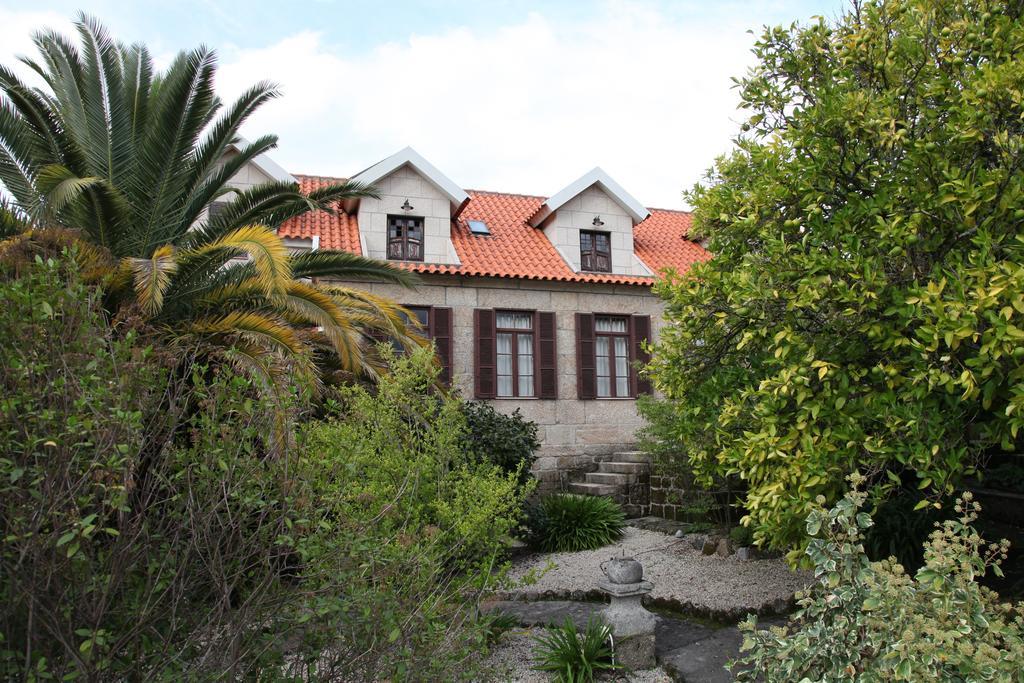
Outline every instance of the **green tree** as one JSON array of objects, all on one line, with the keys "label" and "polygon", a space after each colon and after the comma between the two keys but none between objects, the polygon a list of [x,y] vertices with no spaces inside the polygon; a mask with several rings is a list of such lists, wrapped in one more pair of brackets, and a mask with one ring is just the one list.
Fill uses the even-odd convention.
[{"label": "green tree", "polygon": [[[0,65],[0,181],[36,229],[19,231],[3,248],[58,245],[77,239],[93,247],[75,251],[89,260],[82,274],[103,284],[111,310],[133,303],[147,322],[178,337],[197,338],[269,385],[286,358],[289,366],[310,369],[310,346],[331,347],[349,373],[373,373],[378,366],[365,332],[378,332],[416,344],[423,341],[405,327],[396,304],[357,289],[311,285],[309,278],[370,278],[411,285],[412,274],[381,262],[347,253],[324,250],[291,256],[275,230],[286,220],[312,210],[332,211],[340,200],[373,195],[373,189],[354,183],[333,184],[303,195],[296,183],[273,181],[240,191],[227,183],[244,165],[276,146],[276,136],[266,136],[242,146],[238,130],[254,111],[279,94],[270,83],[258,83],[225,108],[214,92],[216,56],[205,48],[180,53],[164,73],[157,73],[146,46],[117,44],[99,23],[82,15],[77,23],[80,45],[50,30],[34,36],[40,59],[22,59],[46,84],[40,89],[29,87],[8,68]],[[10,234],[16,213],[2,206],[3,231]],[[211,203],[230,197],[223,210],[211,215]]]},{"label": "green tree", "polygon": [[689,192],[698,233],[709,237],[714,259],[660,285],[670,323],[656,346],[651,370],[668,403],[659,425],[683,458],[701,475],[738,474],[749,486],[745,503],[759,540],[778,546],[806,540],[803,521],[820,495],[833,502],[843,495],[846,474],[863,471],[876,495],[900,486],[921,488],[934,504],[993,450],[1019,448],[1018,432],[1024,420],[1024,239],[1024,183],[1022,143],[1024,128],[1024,24],[1020,2],[978,0],[880,0],[856,3],[838,20],[766,29],[754,49],[758,64],[737,83],[747,117],[732,154],[717,161],[706,182]]}]

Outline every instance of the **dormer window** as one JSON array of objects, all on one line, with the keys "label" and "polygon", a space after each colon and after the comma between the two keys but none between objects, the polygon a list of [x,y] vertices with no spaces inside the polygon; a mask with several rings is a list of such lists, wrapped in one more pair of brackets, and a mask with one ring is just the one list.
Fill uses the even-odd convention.
[{"label": "dormer window", "polygon": [[422,217],[393,216],[388,215],[388,233],[387,258],[391,260],[423,261],[424,257],[423,242],[424,230]]},{"label": "dormer window", "polygon": [[581,257],[580,262],[582,271],[599,272],[611,272],[612,268],[610,248],[610,232],[582,230],[580,234],[580,243]]}]

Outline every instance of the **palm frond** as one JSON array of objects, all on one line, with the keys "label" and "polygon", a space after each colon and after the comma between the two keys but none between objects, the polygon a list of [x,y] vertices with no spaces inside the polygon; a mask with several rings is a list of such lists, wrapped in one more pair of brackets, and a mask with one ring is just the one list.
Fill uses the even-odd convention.
[{"label": "palm frond", "polygon": [[267,344],[289,354],[299,355],[302,351],[302,345],[293,328],[279,317],[248,311],[234,311],[218,317],[209,317],[197,319],[190,324],[190,331],[204,336],[217,335],[228,335],[237,336],[254,343]]},{"label": "palm frond", "polygon": [[153,76],[153,67],[152,58],[146,46],[141,44],[134,44],[129,47],[122,49],[122,60],[125,70],[124,81],[125,85],[124,94],[125,106],[130,115],[129,127],[132,147],[137,148],[145,131],[148,120],[150,90]]},{"label": "palm frond", "polygon": [[138,254],[148,254],[157,244],[174,243],[189,226],[180,224],[181,197],[185,189],[194,185],[194,172],[189,165],[197,141],[215,112],[216,104],[213,82],[216,61],[213,53],[205,48],[178,55],[162,80],[155,82],[149,111],[150,123],[138,149],[137,161],[138,177],[134,201],[146,210],[139,217],[140,226],[132,240],[132,250]]},{"label": "palm frond", "polygon": [[136,298],[144,313],[151,316],[159,312],[163,304],[164,294],[170,284],[172,275],[176,272],[177,266],[173,246],[165,245],[155,251],[150,259],[138,258],[126,258],[127,264],[132,273]]},{"label": "palm frond", "polygon": [[105,179],[96,176],[82,177],[77,176],[70,168],[57,164],[52,164],[42,168],[37,177],[37,184],[44,198],[43,215],[39,218],[55,218],[69,205],[81,199],[89,188],[100,186],[105,183]]},{"label": "palm frond", "polygon": [[245,254],[251,257],[258,278],[266,296],[280,296],[284,294],[292,277],[287,248],[279,237],[267,227],[260,225],[250,225],[238,229],[225,235],[213,242],[192,250],[192,255],[201,255],[222,252],[228,256]]},{"label": "palm frond", "polygon": [[392,283],[411,288],[417,284],[419,279],[414,273],[386,262],[342,251],[328,250],[315,250],[290,257],[293,277],[304,278],[335,278],[341,280],[360,278]]},{"label": "palm frond", "polygon": [[343,367],[349,370],[353,370],[359,367],[361,350],[359,344],[360,335],[353,326],[352,321],[342,310],[330,295],[314,287],[298,281],[293,281],[289,286],[283,305],[288,311],[319,327],[322,332],[331,343]]}]

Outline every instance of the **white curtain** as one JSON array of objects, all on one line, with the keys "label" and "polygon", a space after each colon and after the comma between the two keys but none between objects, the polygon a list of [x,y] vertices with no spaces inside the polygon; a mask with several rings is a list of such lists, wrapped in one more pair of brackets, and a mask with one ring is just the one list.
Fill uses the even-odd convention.
[{"label": "white curtain", "polygon": [[533,337],[529,334],[518,334],[518,345],[519,397],[531,397],[534,395],[533,366]]},{"label": "white curtain", "polygon": [[500,333],[496,335],[497,349],[497,396],[513,396],[512,360],[512,335],[507,333]]},{"label": "white curtain", "polygon": [[628,352],[627,345],[627,341],[625,337],[615,337],[615,363],[616,385],[616,395],[620,397],[624,397],[629,395]]}]

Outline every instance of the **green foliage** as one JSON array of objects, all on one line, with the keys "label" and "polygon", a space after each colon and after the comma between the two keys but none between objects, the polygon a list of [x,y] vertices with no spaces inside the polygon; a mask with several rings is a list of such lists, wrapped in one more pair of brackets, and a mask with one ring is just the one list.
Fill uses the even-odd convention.
[{"label": "green foliage", "polygon": [[807,549],[818,582],[801,599],[791,627],[757,630],[754,616],[740,626],[744,634],[741,659],[730,665],[741,681],[1017,681],[1024,668],[1024,604],[1001,604],[997,595],[976,582],[990,570],[1000,575],[999,563],[1006,557],[1009,543],[986,544],[972,526],[981,507],[966,493],[955,505],[960,518],[939,523],[924,547],[925,564],[911,577],[893,560],[871,563],[863,552],[863,533],[873,524],[869,514],[860,511],[867,495],[856,488],[862,481],[854,476],[854,488],[831,510],[815,510],[807,517],[807,533],[813,538]]},{"label": "green foliage", "polygon": [[732,528],[729,533],[730,540],[735,546],[740,547],[751,546],[753,543],[753,531],[748,527],[740,525]]},{"label": "green foliage", "polygon": [[437,369],[430,349],[418,349],[404,356],[382,345],[390,368],[389,376],[381,379],[372,391],[360,385],[338,389],[334,418],[307,426],[302,436],[309,462],[317,469],[315,495],[340,519],[373,520],[377,532],[405,536],[413,532],[431,537],[431,544],[445,551],[450,559],[490,566],[505,552],[505,542],[518,523],[523,497],[534,488],[518,486],[518,471],[505,472],[497,465],[478,461],[461,447],[467,430],[460,400],[452,396],[437,397],[435,387]]},{"label": "green foliage", "polygon": [[487,646],[493,646],[505,632],[515,628],[519,625],[519,621],[516,616],[504,611],[499,610],[488,614],[483,617],[481,622],[485,629]]},{"label": "green foliage", "polygon": [[864,535],[864,545],[867,556],[873,560],[881,560],[893,557],[906,569],[910,571],[916,570],[923,561],[923,544],[934,527],[935,522],[947,517],[944,510],[935,509],[932,505],[925,508],[918,507],[923,497],[919,491],[900,490],[881,503],[872,516],[874,522]]},{"label": "green foliage", "polygon": [[847,473],[865,471],[876,494],[912,480],[933,502],[952,492],[962,476],[973,474],[979,456],[989,450],[1018,448],[1024,405],[1024,112],[1024,20],[1020,3],[989,0],[869,0],[839,18],[765,30],[753,51],[759,64],[737,84],[748,116],[732,155],[718,160],[706,184],[691,191],[695,233],[708,237],[713,259],[659,285],[668,323],[655,347],[651,374],[667,398],[661,433],[703,479],[736,474],[748,484],[745,505],[759,541],[780,547],[807,542],[803,522],[818,496],[839,500]]},{"label": "green foliage", "polygon": [[528,544],[544,552],[572,552],[599,548],[620,539],[625,522],[625,516],[620,506],[610,498],[569,494],[552,494],[544,497],[527,507],[525,521]]},{"label": "green foliage", "polygon": [[[502,540],[517,522],[523,487],[495,466],[475,464],[457,448],[465,429],[457,400],[434,401],[434,370],[427,349],[395,362],[395,372],[370,392],[346,389],[332,421],[306,427],[294,447],[270,456],[267,442],[281,406],[269,406],[242,375],[196,363],[188,347],[144,346],[137,334],[108,324],[93,291],[82,286],[66,263],[39,262],[17,279],[0,282],[0,334],[16,342],[0,346],[0,673],[1,679],[162,680],[454,680],[471,678],[492,625],[476,616],[477,599],[501,577]],[[151,420],[182,421],[179,438],[162,442],[163,457],[153,458]],[[137,485],[144,463],[152,486]]]},{"label": "green foliage", "polygon": [[572,620],[567,617],[563,625],[550,628],[544,633],[535,637],[534,657],[537,669],[555,674],[555,680],[564,683],[588,683],[593,681],[596,672],[618,668],[612,661],[612,651],[609,645],[612,630],[596,617],[592,615],[581,635]]},{"label": "green foliage", "polygon": [[474,454],[478,460],[495,464],[507,473],[516,473],[523,484],[531,477],[531,469],[536,451],[540,446],[537,436],[537,424],[523,417],[518,408],[510,415],[502,413],[486,402],[468,401],[463,404],[463,412],[467,425],[463,448]]}]

